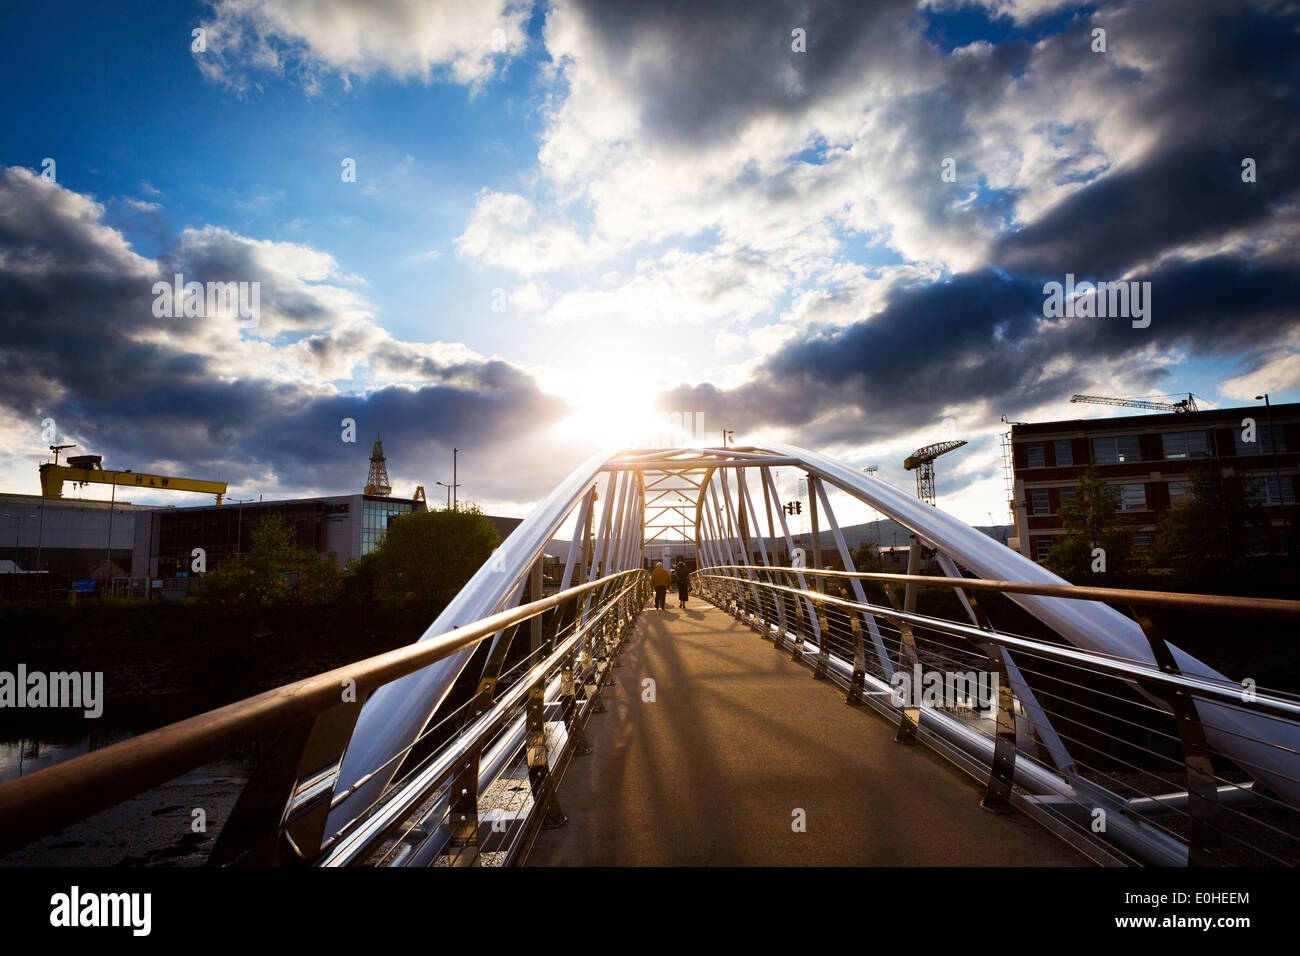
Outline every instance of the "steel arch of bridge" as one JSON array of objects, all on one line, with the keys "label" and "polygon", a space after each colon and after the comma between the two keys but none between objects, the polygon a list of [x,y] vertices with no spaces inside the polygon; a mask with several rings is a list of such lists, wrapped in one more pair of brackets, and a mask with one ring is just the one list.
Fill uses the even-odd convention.
[{"label": "steel arch of bridge", "polygon": [[[910,530],[920,544],[935,551],[945,575],[959,578],[963,569],[978,578],[1046,585],[1068,585],[1058,576],[949,514],[831,457],[790,445],[611,450],[594,455],[577,468],[534,509],[419,639],[428,640],[517,604],[530,573],[566,526],[574,528],[566,545],[561,590],[599,576],[641,567],[649,529],[662,492],[670,487],[692,505],[676,504],[676,517],[690,516],[691,536],[701,564],[738,567],[751,581],[780,562],[767,552],[767,541],[784,542],[787,554],[798,554],[778,499],[774,468],[792,467],[807,475],[812,537],[809,567],[819,566],[819,535],[824,520],[844,568],[853,571],[853,561],[827,494],[828,485],[864,503]],[[428,724],[470,658],[470,649],[380,688],[364,705],[343,757],[339,780],[365,780],[353,794],[364,807],[381,798],[398,756]],[[1300,728],[1210,700],[1198,700],[1211,744],[1244,766],[1256,768],[1253,776],[1300,805]],[[1154,667],[1160,665],[1140,624],[1101,602],[1012,593],[1006,596],[1077,648]],[[1057,767],[1069,776],[1074,762],[1007,652],[1004,663],[1008,680]],[[1225,676],[1171,644],[1172,665],[1183,674],[1227,683]],[[894,670],[873,615],[863,613],[873,652],[887,676]],[[337,808],[327,823],[331,831],[347,824],[347,808]],[[804,599],[815,640],[820,623],[811,603]],[[916,583],[908,584],[903,609],[914,609]],[[965,592],[957,591],[972,622],[980,623]],[[810,591],[810,576],[795,571],[800,591]],[[860,580],[849,581],[859,602],[866,603]],[[919,549],[911,548],[911,572]]]}]

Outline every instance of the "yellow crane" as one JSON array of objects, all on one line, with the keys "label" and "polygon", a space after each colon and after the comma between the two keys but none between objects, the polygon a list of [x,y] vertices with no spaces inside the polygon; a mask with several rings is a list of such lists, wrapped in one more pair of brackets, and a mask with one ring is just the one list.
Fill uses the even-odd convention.
[{"label": "yellow crane", "polygon": [[967,444],[966,440],[950,440],[921,447],[905,459],[904,466],[905,470],[917,470],[917,495],[919,499],[932,505],[936,504],[934,459]]},{"label": "yellow crane", "polygon": [[89,483],[214,494],[219,506],[227,490],[227,483],[127,471],[115,471],[102,469],[102,456],[96,455],[70,456],[64,466],[54,463],[41,464],[39,468],[43,496],[47,498],[62,498],[63,482]]}]

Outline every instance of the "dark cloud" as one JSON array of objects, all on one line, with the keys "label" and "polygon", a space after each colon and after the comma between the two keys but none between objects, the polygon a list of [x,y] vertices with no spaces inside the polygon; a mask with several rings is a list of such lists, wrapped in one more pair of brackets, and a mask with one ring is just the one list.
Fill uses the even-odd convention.
[{"label": "dark cloud", "polygon": [[1049,322],[1044,319],[1042,283],[989,270],[963,274],[944,282],[898,289],[881,312],[845,328],[821,329],[781,347],[765,359],[750,381],[729,391],[707,385],[683,386],[662,396],[664,407],[701,411],[742,431],[772,425],[801,428],[812,444],[862,443],[933,427],[952,408],[986,407],[989,412],[1014,414],[1085,389],[1101,369],[1126,369],[1133,380],[1154,389],[1170,374],[1143,359],[1152,348],[1159,357],[1187,348],[1202,356],[1250,355],[1294,329],[1300,316],[1300,275],[1284,266],[1221,256],[1169,263],[1151,275],[1151,327],[1140,330],[1123,318],[1076,318]]},{"label": "dark cloud", "polygon": [[[1293,4],[1153,3],[1104,8],[1094,17],[1077,17],[1028,55],[1021,40],[1006,41],[987,56],[947,58],[944,84],[885,106],[908,128],[908,145],[924,156],[938,155],[964,136],[1026,70],[1043,90],[1087,90],[1113,105],[1112,120],[1153,145],[1117,169],[1100,169],[1062,201],[992,244],[987,267],[928,284],[897,287],[882,310],[844,328],[815,328],[767,356],[748,383],[724,391],[709,385],[684,386],[664,396],[665,405],[701,409],[743,430],[774,424],[800,429],[806,441],[858,444],[932,426],[948,409],[976,407],[1013,414],[1059,400],[1115,372],[1137,387],[1158,388],[1170,376],[1165,363],[1151,363],[1186,351],[1196,357],[1239,358],[1249,371],[1300,326],[1300,287],[1290,235],[1300,188],[1300,11]],[[1095,318],[1049,323],[1042,318],[1044,280],[1113,280],[1141,267],[1131,278],[1152,282],[1152,326],[1136,330],[1125,320]],[[933,203],[934,185],[905,167],[898,180],[922,209]],[[1110,53],[1091,54],[1086,40],[1095,23],[1106,24]],[[988,197],[988,213],[1002,216],[1014,191]],[[1258,182],[1242,182],[1242,158],[1257,160]],[[1063,129],[1059,135],[1089,143],[1097,131]],[[1061,180],[1078,174],[1073,159],[1061,159]],[[1058,126],[1062,118],[1044,114],[1041,123]]]},{"label": "dark cloud", "polygon": [[[580,18],[596,42],[589,53],[599,57],[602,76],[641,104],[641,122],[646,134],[683,147],[727,141],[755,117],[799,114],[818,102],[861,83],[865,76],[905,75],[916,66],[912,56],[926,47],[914,27],[915,4],[904,0],[787,3],[779,0],[727,0],[702,4],[688,0],[633,0],[616,3],[585,0],[567,5]],[[792,53],[792,30],[805,30],[807,53]]]},{"label": "dark cloud", "polygon": [[[206,255],[185,256],[183,249],[156,264],[135,256],[116,233],[101,226],[99,209],[83,197],[42,181],[24,169],[0,172],[0,232],[5,254],[0,260],[0,409],[35,428],[43,417],[54,417],[60,430],[121,467],[145,470],[162,461],[180,462],[191,474],[220,474],[231,483],[277,475],[283,487],[359,488],[372,439],[381,432],[390,456],[399,451],[408,470],[423,469],[453,445],[483,454],[562,416],[565,403],[542,392],[528,373],[502,360],[437,360],[374,329],[355,335],[353,362],[404,367],[413,385],[388,385],[360,395],[339,395],[323,385],[242,372],[233,376],[219,349],[175,335],[173,323],[192,320],[154,318],[152,284],[183,268],[186,280],[269,280],[262,295],[273,299],[284,274],[270,273],[251,243],[238,253],[218,253],[217,247],[240,246],[238,236],[201,244]],[[328,297],[304,302],[300,294],[289,307],[320,327],[342,320],[330,312]],[[347,346],[323,334],[303,347],[315,360],[338,359]],[[357,443],[341,442],[343,418],[356,420]]]},{"label": "dark cloud", "polygon": [[[1131,165],[1097,178],[1018,231],[1004,235],[992,253],[994,263],[1040,276],[1066,272],[1109,279],[1170,249],[1264,226],[1281,206],[1300,197],[1300,10],[1292,4],[1138,3],[1106,18],[1110,48],[1119,57],[1127,51],[1155,64],[1150,70],[1106,91],[1125,106],[1119,116],[1140,117],[1144,127],[1133,132],[1157,137],[1153,149]],[[1051,39],[1039,62],[1077,62],[1078,39]],[[1257,182],[1242,182],[1242,160],[1248,157],[1257,161]]]}]

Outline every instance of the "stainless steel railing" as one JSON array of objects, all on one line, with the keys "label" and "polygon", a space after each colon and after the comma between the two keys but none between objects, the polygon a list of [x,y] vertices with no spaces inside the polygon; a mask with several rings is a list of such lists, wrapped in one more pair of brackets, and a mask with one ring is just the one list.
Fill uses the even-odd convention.
[{"label": "stainless steel railing", "polygon": [[[1293,865],[1300,861],[1300,807],[1294,797],[1295,740],[1300,739],[1300,697],[1287,693],[1179,671],[1163,638],[1144,615],[1134,612],[1152,646],[1152,660],[1128,659],[995,630],[974,592],[1020,593],[1074,599],[1300,619],[1300,602],[812,569],[722,566],[702,568],[693,578],[700,593],[845,690],[848,702],[866,704],[896,723],[900,742],[925,742],[986,783],[985,806],[994,810],[1019,808],[1101,863]],[[971,624],[906,610],[893,589],[897,585],[960,589]],[[826,593],[827,584],[848,579],[874,582],[884,588],[886,605]],[[970,675],[987,675],[990,694],[970,693]],[[1226,736],[1242,744],[1231,759],[1212,742]],[[802,588],[795,584],[800,573],[821,586]],[[1277,733],[1259,734],[1260,717]],[[1248,725],[1234,718],[1248,714],[1254,719]]]},{"label": "stainless steel railing", "polygon": [[[548,813],[556,817],[555,783],[572,755],[583,750],[582,721],[599,703],[625,634],[648,597],[648,575],[640,569],[613,574],[488,617],[445,634],[308,678],[121,742],[0,785],[0,853],[20,847],[258,740],[267,743],[266,752],[219,835],[210,862],[217,864],[312,865],[514,862],[523,854]],[[326,834],[324,824],[331,810],[349,804],[365,781],[385,768],[374,767],[360,780],[339,780],[342,753],[362,706],[377,688],[499,635],[475,694],[394,758],[402,774],[367,806],[357,807],[344,825]],[[481,815],[479,797],[514,772],[527,792],[518,807]],[[534,643],[518,663],[505,668],[510,641],[528,623]]]}]

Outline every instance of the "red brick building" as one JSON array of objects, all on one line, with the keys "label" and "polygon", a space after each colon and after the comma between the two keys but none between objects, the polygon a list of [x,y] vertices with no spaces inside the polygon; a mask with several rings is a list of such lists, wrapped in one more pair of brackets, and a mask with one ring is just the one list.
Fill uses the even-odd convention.
[{"label": "red brick building", "polygon": [[[1295,507],[1296,474],[1300,472],[1300,402],[1272,406],[1272,433],[1268,428],[1269,413],[1263,405],[1196,412],[1177,412],[1013,425],[1011,434],[1016,535],[1009,544],[1028,557],[1041,562],[1049,547],[1064,534],[1059,510],[1090,462],[1107,482],[1119,487],[1122,519],[1131,526],[1134,551],[1150,548],[1162,515],[1191,497],[1188,470],[1207,464],[1221,468],[1226,479],[1245,482],[1248,495],[1261,504],[1273,527],[1300,519],[1300,510]],[[1272,531],[1259,537],[1255,546],[1263,553],[1278,536]],[[1247,418],[1255,422],[1253,443],[1244,423]]]}]

